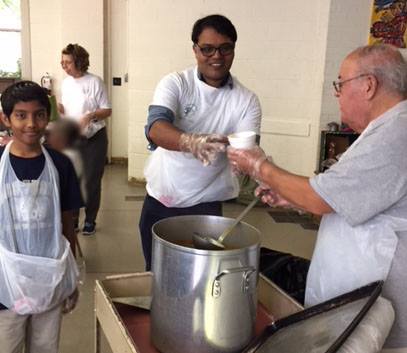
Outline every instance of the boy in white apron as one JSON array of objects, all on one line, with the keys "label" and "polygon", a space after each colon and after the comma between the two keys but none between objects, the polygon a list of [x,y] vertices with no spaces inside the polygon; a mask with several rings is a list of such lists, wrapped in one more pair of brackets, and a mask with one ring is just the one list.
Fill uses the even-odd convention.
[{"label": "boy in white apron", "polygon": [[78,182],[72,164],[68,158],[58,152],[43,147],[40,142],[49,120],[50,106],[46,92],[36,83],[29,81],[20,81],[8,87],[1,96],[1,103],[3,111],[3,122],[13,133],[13,140],[0,150],[0,222],[1,226],[0,239],[0,345],[2,353],[47,353],[57,353],[62,313],[71,311],[75,307],[78,295],[77,286],[78,272],[73,254],[75,247],[72,210],[82,207]]}]

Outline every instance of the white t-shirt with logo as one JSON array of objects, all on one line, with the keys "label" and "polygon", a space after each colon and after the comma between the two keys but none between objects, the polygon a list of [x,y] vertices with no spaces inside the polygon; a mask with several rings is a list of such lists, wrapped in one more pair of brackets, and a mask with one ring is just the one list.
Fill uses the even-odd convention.
[{"label": "white t-shirt with logo", "polygon": [[[257,96],[242,85],[236,78],[232,77],[224,87],[216,88],[208,85],[198,78],[197,67],[186,70],[180,73],[172,73],[164,77],[157,86],[151,105],[163,106],[171,110],[175,117],[174,126],[188,133],[215,134],[227,135],[235,132],[251,130],[260,135],[261,111],[260,104]],[[205,166],[190,153],[171,151],[158,147],[150,156],[144,171],[147,182],[147,190],[150,196],[155,198],[168,207],[188,207],[204,202],[221,201],[237,197],[239,189],[237,179],[231,172],[225,153],[220,154],[216,161],[209,166]]]}]

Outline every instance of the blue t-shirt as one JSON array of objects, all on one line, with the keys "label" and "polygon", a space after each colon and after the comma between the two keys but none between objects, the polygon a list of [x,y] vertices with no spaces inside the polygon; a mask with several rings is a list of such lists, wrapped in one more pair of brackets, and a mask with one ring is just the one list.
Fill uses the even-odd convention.
[{"label": "blue t-shirt", "polygon": [[[83,207],[83,202],[81,198],[79,183],[73,166],[69,158],[63,154],[52,149],[46,148],[59,174],[61,211],[75,210]],[[42,154],[32,158],[24,158],[15,156],[10,153],[10,161],[13,169],[19,180],[34,180],[38,179],[45,165],[45,156]],[[0,147],[0,159],[4,151],[4,147]],[[0,303],[0,310],[7,309],[5,306]]]}]

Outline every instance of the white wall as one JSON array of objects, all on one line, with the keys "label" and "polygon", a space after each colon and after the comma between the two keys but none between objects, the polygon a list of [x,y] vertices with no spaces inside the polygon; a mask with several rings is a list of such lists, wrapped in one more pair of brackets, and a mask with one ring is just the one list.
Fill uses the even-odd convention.
[{"label": "white wall", "polygon": [[55,92],[59,96],[59,88],[64,75],[63,71],[60,65],[61,51],[68,43],[77,43],[83,46],[90,53],[90,66],[89,71],[103,77],[104,67],[103,52],[104,48],[103,15],[103,0],[72,0],[68,1],[60,0],[29,0],[31,44],[32,72],[32,79],[39,83],[41,78],[47,71],[53,77]]},{"label": "white wall", "polygon": [[316,169],[320,129],[327,122],[338,118],[336,103],[331,94],[330,83],[337,75],[339,64],[346,52],[367,42],[368,24],[371,0],[360,0],[356,3],[350,0],[312,0],[308,1],[292,0],[281,2],[266,0],[247,1],[243,0],[201,0],[192,2],[185,0],[162,1],[158,0],[130,0],[129,12],[130,16],[129,61],[130,71],[129,172],[129,178],[142,179],[144,162],[148,154],[143,130],[148,106],[155,86],[163,75],[174,70],[181,70],[195,62],[191,48],[190,33],[194,21],[207,14],[220,13],[230,18],[237,28],[238,36],[235,60],[232,70],[239,80],[259,95],[263,110],[262,139],[261,144],[266,151],[273,156],[277,163],[293,172],[311,176]]},{"label": "white wall", "polygon": [[59,63],[60,59],[61,43],[60,2],[52,0],[32,0],[29,2],[30,26],[31,57],[32,63],[31,68],[33,80],[39,83],[42,76],[48,71],[56,80],[61,74],[61,69]]},{"label": "white wall", "polygon": [[191,47],[190,34],[194,20],[212,13],[221,13],[230,18],[237,28],[238,38],[235,59],[232,71],[240,81],[258,94],[263,108],[262,139],[261,145],[280,164],[293,172],[310,175],[315,170],[318,142],[322,87],[325,59],[326,39],[329,15],[329,1],[323,0],[302,1],[298,0],[289,0],[282,2],[263,0],[251,2],[245,0],[199,1],[176,0],[171,2],[132,0],[129,12],[131,20],[130,31],[131,35],[129,56],[130,68],[130,95],[129,154],[129,177],[142,178],[142,168],[147,155],[145,138],[143,132],[148,104],[151,99],[154,87],[163,75],[174,70],[181,70],[195,62]]},{"label": "white wall", "polygon": [[256,2],[249,18],[241,14],[240,26],[243,30],[242,55],[238,57],[236,68],[239,72],[239,76],[259,95],[263,110],[262,135],[261,145],[267,153],[272,155],[276,163],[293,172],[310,175],[315,170],[315,159],[317,143],[321,88],[325,56],[326,32],[329,9],[329,0],[314,0],[306,2],[295,0],[280,2],[265,1]]},{"label": "white wall", "polygon": [[[123,134],[128,134],[129,178],[141,179],[143,175],[143,166],[148,154],[143,129],[146,119],[147,111],[155,86],[162,76],[171,71],[183,69],[195,63],[191,47],[190,34],[194,20],[212,13],[222,13],[231,19],[238,31],[236,54],[232,72],[240,81],[259,95],[263,110],[262,145],[279,165],[299,174],[313,175],[318,159],[319,131],[326,123],[339,118],[336,102],[332,95],[331,82],[336,78],[341,60],[351,49],[367,43],[372,0],[289,0],[283,1],[257,0],[253,1],[241,0],[128,0],[128,49],[129,82],[128,125],[122,127]],[[45,72],[49,72],[54,78],[57,95],[63,74],[60,64],[60,51],[68,42],[76,42],[84,46],[90,53],[91,66],[90,71],[102,76],[104,71],[103,0],[72,1],[54,0],[30,0],[32,63],[33,80],[38,81]]]},{"label": "white wall", "polygon": [[127,47],[128,41],[127,35],[128,31],[127,25],[128,15],[127,10],[128,0],[109,0],[109,30],[110,36],[109,40],[110,50],[110,77],[120,77],[123,83],[119,86],[111,86],[112,116],[110,120],[110,129],[109,144],[111,147],[111,158],[126,158],[128,155],[128,118],[129,108],[128,85],[125,81],[125,74],[127,73],[128,61]]},{"label": "white wall", "polygon": [[323,90],[323,94],[321,106],[321,128],[325,127],[327,123],[333,121],[340,122],[338,105],[333,95],[333,90],[332,81],[337,79],[340,65],[343,58],[350,52],[360,46],[368,44],[371,12],[373,1],[369,0],[331,0],[331,9],[329,19],[328,37],[326,53],[325,79]]}]

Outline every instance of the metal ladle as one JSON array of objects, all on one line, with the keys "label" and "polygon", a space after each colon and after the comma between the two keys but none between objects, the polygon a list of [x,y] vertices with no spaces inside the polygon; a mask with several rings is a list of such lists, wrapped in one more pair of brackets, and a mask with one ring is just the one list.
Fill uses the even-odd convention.
[{"label": "metal ladle", "polygon": [[259,200],[259,197],[256,197],[242,212],[234,221],[229,227],[225,229],[222,233],[217,239],[194,232],[193,237],[193,243],[195,247],[199,249],[210,250],[221,250],[225,249],[225,245],[223,243],[224,239],[228,236],[235,227],[243,218],[256,204]]}]

